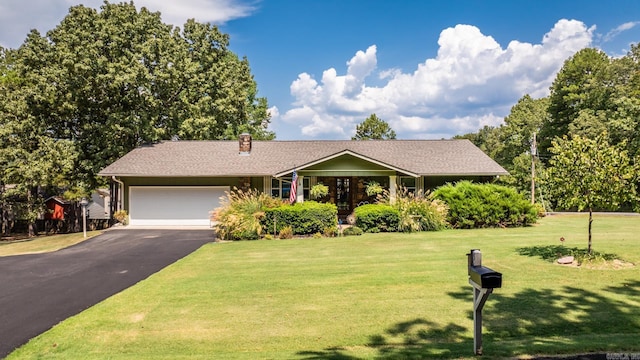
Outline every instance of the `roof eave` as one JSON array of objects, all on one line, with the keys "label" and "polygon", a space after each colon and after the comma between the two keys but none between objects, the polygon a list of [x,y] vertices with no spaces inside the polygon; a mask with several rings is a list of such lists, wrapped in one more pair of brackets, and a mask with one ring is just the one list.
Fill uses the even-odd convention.
[{"label": "roof eave", "polygon": [[419,175],[422,176],[427,176],[425,177],[432,176],[507,176],[511,174],[509,173],[505,171],[506,172],[480,172],[458,173],[424,173]]},{"label": "roof eave", "polygon": [[205,178],[210,177],[214,178],[225,177],[254,177],[271,176],[271,174],[242,174],[238,173],[234,174],[184,174],[180,175],[156,174],[125,173],[110,173],[106,174],[102,173],[98,173],[99,176],[110,177],[114,176],[119,178],[126,177],[133,177],[156,178]]}]

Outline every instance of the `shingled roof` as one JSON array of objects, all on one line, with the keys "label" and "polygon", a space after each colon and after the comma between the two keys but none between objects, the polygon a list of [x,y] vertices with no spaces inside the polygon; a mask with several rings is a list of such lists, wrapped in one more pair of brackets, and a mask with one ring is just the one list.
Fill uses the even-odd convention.
[{"label": "shingled roof", "polygon": [[387,166],[398,171],[421,176],[447,176],[452,175],[483,176],[506,175],[507,171],[485,154],[468,140],[407,140],[353,141],[253,141],[250,155],[240,155],[238,141],[170,141],[141,146],[135,149],[101,171],[98,175],[107,176],[153,177],[213,177],[236,176],[272,176],[289,172],[295,168],[302,170],[306,166],[345,154],[354,156]]}]

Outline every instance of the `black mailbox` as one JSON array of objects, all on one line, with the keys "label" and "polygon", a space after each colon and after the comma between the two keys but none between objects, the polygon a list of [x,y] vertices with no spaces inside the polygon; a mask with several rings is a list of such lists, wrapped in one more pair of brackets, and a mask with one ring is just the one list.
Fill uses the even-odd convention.
[{"label": "black mailbox", "polygon": [[470,280],[477,284],[482,288],[500,288],[502,283],[502,274],[491,269],[483,266],[470,266],[468,271]]},{"label": "black mailbox", "polygon": [[469,282],[473,287],[473,307],[474,311],[473,315],[474,327],[474,350],[476,355],[482,355],[482,309],[489,296],[493,291],[494,288],[500,288],[502,284],[502,274],[492,270],[492,269],[482,266],[482,252],[478,249],[473,249],[467,254],[468,260],[468,270]]},{"label": "black mailbox", "polygon": [[502,283],[502,274],[495,271],[489,268],[482,266],[482,255],[479,249],[472,249],[468,255],[468,274],[471,281],[483,288],[491,289],[496,288],[500,288]]}]

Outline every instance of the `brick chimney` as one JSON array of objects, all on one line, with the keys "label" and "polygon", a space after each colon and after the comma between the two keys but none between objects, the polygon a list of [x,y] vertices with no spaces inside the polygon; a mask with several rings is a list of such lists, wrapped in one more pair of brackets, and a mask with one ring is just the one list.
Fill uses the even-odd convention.
[{"label": "brick chimney", "polygon": [[252,139],[250,134],[248,133],[243,133],[239,135],[239,153],[240,155],[244,155],[246,156],[250,154],[252,145]]}]

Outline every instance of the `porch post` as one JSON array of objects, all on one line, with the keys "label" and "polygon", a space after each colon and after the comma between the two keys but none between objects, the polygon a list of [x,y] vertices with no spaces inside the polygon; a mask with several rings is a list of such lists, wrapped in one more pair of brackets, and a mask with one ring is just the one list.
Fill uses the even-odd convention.
[{"label": "porch post", "polygon": [[300,203],[304,202],[304,191],[303,186],[304,182],[303,180],[304,176],[298,175],[297,181],[296,194],[296,203]]},{"label": "porch post", "polygon": [[263,191],[266,195],[267,194],[271,195],[271,176],[264,176],[263,179]]},{"label": "porch post", "polygon": [[395,175],[391,175],[393,176],[389,176],[389,189],[390,201],[391,203],[395,203],[396,197],[397,184],[396,180],[397,176]]}]

